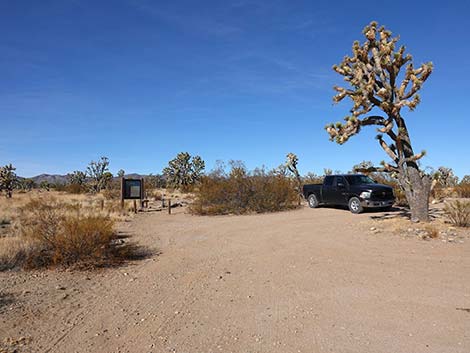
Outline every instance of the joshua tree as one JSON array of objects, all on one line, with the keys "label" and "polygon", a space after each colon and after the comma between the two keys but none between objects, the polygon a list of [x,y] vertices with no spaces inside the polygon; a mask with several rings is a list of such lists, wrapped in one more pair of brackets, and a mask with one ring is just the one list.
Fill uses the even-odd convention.
[{"label": "joshua tree", "polygon": [[357,164],[352,167],[352,172],[355,173],[359,172],[368,175],[375,171],[375,169],[372,162],[370,161],[365,161],[365,160]]},{"label": "joshua tree", "polygon": [[302,180],[297,168],[298,161],[298,157],[293,153],[288,153],[286,157],[287,158],[286,162],[286,166],[289,171],[293,174],[296,180],[297,186],[296,188],[299,195],[298,203],[300,206],[302,194]]},{"label": "joshua tree", "polygon": [[23,190],[28,191],[32,190],[35,185],[34,180],[33,180],[29,178],[25,178],[25,179],[18,180],[17,184],[18,188],[19,188]]},{"label": "joshua tree", "polygon": [[[420,168],[417,161],[425,155],[424,151],[416,154],[413,150],[408,130],[401,113],[401,108],[406,107],[413,111],[420,102],[418,92],[431,73],[433,68],[432,63],[423,64],[416,69],[412,62],[412,56],[405,53],[405,47],[401,46],[396,50],[397,37],[392,37],[392,33],[383,27],[378,28],[377,22],[373,22],[363,30],[366,40],[362,45],[356,40],[352,46],[353,55],[344,57],[341,63],[332,67],[336,72],[343,76],[345,81],[350,83],[350,88],[336,87],[337,94],[333,99],[336,103],[348,96],[354,103],[349,115],[345,117],[346,123],[331,124],[325,127],[331,139],[340,144],[344,143],[352,136],[360,132],[362,127],[372,125],[378,126],[377,141],[394,163],[381,162],[382,168],[376,169],[394,173],[398,179],[401,187],[405,192],[411,211],[412,221],[428,221],[428,203],[431,180]],[[382,111],[382,115],[367,115],[375,108]],[[400,70],[406,66],[404,74],[400,77]],[[391,140],[391,145],[385,141],[384,136]]]},{"label": "joshua tree", "polygon": [[324,175],[327,176],[327,175],[331,175],[333,174],[333,170],[329,168],[324,168]]},{"label": "joshua tree", "polygon": [[50,191],[51,185],[47,180],[44,180],[40,182],[39,187],[41,189],[43,189],[47,191]]},{"label": "joshua tree", "polygon": [[80,185],[84,185],[86,181],[86,173],[81,171],[75,171],[67,176],[70,184]]},{"label": "joshua tree", "polygon": [[117,177],[121,178],[125,176],[125,171],[122,169],[120,169],[117,173]]},{"label": "joshua tree", "polygon": [[438,169],[433,175],[433,179],[434,179],[443,187],[450,187],[454,186],[458,184],[458,177],[454,175],[452,168],[449,168],[441,166]]},{"label": "joshua tree", "polygon": [[470,175],[465,175],[462,179],[460,183],[461,184],[470,184]]},{"label": "joshua tree", "polygon": [[107,186],[113,175],[109,171],[108,166],[109,168],[109,159],[106,157],[101,157],[100,161],[91,161],[88,166],[86,174],[90,179],[90,187],[91,191],[95,193],[99,192]]},{"label": "joshua tree", "polygon": [[0,191],[5,191],[6,197],[11,199],[13,190],[14,189],[16,185],[18,180],[16,175],[14,171],[17,169],[10,163],[11,164],[0,167]]},{"label": "joshua tree", "polygon": [[205,164],[201,157],[195,156],[191,158],[190,154],[186,152],[182,152],[177,155],[173,160],[169,161],[168,167],[164,168],[163,173],[166,179],[168,185],[177,188],[181,187],[185,188],[197,182],[201,178],[203,171],[205,167]]},{"label": "joshua tree", "polygon": [[289,170],[286,164],[281,164],[276,168],[272,171],[276,174],[275,175],[283,177],[287,177]]}]

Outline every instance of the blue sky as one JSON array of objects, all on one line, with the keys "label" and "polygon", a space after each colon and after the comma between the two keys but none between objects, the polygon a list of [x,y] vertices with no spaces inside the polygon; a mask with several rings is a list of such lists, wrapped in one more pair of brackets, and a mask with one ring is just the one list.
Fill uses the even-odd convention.
[{"label": "blue sky", "polygon": [[243,160],[249,168],[264,165],[269,168],[282,164],[288,151],[299,155],[299,170],[321,173],[324,167],[346,171],[354,164],[366,159],[378,163],[387,157],[374,139],[374,128],[365,129],[342,146],[330,142],[323,128],[327,123],[341,120],[348,112],[349,104],[332,105],[333,85],[342,83],[341,77],[330,69],[349,53],[354,39],[363,40],[361,29],[373,19],[398,34],[417,64],[432,60],[436,69],[422,89],[422,102],[415,112],[402,111],[408,123],[414,147],[418,151],[425,149],[429,153],[423,160],[423,166],[451,166],[459,177],[470,173],[470,149],[464,117],[468,117],[468,81],[470,77],[470,47],[468,37],[470,6],[466,1],[433,2],[427,1],[360,2],[340,1],[226,1],[74,0],[14,1],[0,0],[0,120],[0,164],[13,162],[19,175],[30,176],[42,173],[63,173],[84,168],[88,162],[103,155],[110,157],[112,173],[124,168],[126,172],[157,173],[181,150],[202,156],[209,170],[219,160]]}]

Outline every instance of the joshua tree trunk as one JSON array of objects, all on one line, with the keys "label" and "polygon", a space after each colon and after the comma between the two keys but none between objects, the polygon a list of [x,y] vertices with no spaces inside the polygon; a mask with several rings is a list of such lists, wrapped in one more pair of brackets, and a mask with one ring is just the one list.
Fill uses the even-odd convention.
[{"label": "joshua tree trunk", "polygon": [[395,136],[393,133],[389,135],[394,142],[396,147],[395,159],[398,169],[396,173],[401,187],[405,191],[405,195],[410,207],[412,221],[429,221],[429,199],[431,184],[431,178],[420,170],[416,160],[415,154],[412,148],[411,141],[404,119],[399,114],[395,116],[389,114],[389,118],[397,122],[398,132]]},{"label": "joshua tree trunk", "polygon": [[400,185],[405,192],[406,198],[409,204],[411,213],[411,221],[421,221],[425,222],[429,221],[429,217],[428,213],[429,209],[429,199],[431,180],[427,175],[423,175],[416,166],[405,166],[398,174],[398,178]]}]

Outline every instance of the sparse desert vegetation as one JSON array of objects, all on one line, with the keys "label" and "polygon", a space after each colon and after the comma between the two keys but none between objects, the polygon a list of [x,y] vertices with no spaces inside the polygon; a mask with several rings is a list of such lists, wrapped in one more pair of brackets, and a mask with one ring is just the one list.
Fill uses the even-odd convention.
[{"label": "sparse desert vegetation", "polygon": [[257,169],[250,173],[242,163],[231,162],[231,169],[227,172],[222,168],[202,178],[201,181],[194,190],[195,199],[190,208],[194,214],[205,215],[236,214],[274,212],[285,210],[293,209],[297,207],[298,193],[295,182],[290,178],[276,173],[276,171],[266,171],[263,169]]},{"label": "sparse desert vegetation", "polygon": [[454,200],[446,204],[444,209],[447,216],[450,222],[455,225],[461,227],[470,227],[470,201]]},{"label": "sparse desert vegetation", "polygon": [[[46,352],[51,353],[193,353],[213,352],[463,353],[470,353],[470,180],[465,132],[466,86],[467,30],[467,10],[461,2],[410,6],[397,0],[392,4],[324,2],[161,2],[143,1],[91,2],[53,0],[44,2],[6,2],[0,6],[0,20],[8,39],[2,43],[2,88],[0,92],[0,116],[4,118],[0,139],[0,353]],[[375,13],[403,31],[410,27],[413,57],[398,36],[374,20],[366,25],[349,54],[351,25]],[[330,58],[342,58],[332,69],[345,82],[334,87],[333,102],[346,112],[342,121],[321,126],[335,113],[325,89],[333,85]],[[435,58],[440,77],[427,88],[434,66],[427,58]],[[388,160],[380,161],[368,148],[378,145]],[[368,140],[340,148],[356,135],[367,135]],[[412,115],[421,102],[430,102],[429,108]]]},{"label": "sparse desert vegetation", "polygon": [[129,242],[120,242],[119,237],[115,229],[115,222],[130,217],[132,206],[127,204],[126,209],[122,210],[118,201],[105,200],[102,196],[82,195],[71,195],[61,192],[32,192],[15,195],[12,199],[0,199],[0,212],[3,218],[3,231],[0,235],[0,269],[4,270],[17,267],[32,268],[55,266],[60,267],[79,266],[103,266],[121,262],[133,257],[138,249],[135,245]]}]

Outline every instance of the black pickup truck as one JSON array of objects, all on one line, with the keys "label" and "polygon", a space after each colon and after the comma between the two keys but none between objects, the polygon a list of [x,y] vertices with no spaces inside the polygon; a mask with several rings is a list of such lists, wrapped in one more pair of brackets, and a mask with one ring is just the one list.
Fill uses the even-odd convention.
[{"label": "black pickup truck", "polygon": [[352,213],[361,213],[366,208],[377,208],[390,209],[395,201],[392,187],[385,185],[379,184],[366,175],[358,174],[350,174],[346,175],[329,175],[324,178],[323,184],[308,184],[303,186],[303,193],[311,208],[315,208],[321,205],[347,205]]}]

